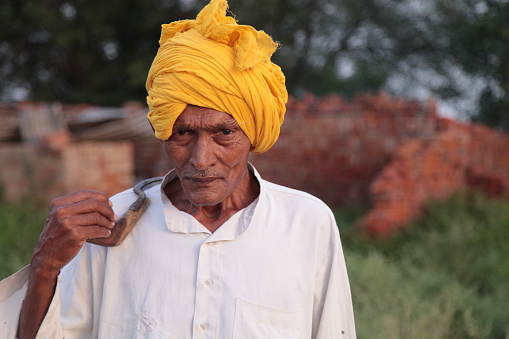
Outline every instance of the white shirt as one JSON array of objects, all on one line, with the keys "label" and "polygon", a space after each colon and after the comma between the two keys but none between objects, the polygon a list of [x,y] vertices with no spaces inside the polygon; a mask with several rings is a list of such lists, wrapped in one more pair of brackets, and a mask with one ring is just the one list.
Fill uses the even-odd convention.
[{"label": "white shirt", "polygon": [[[338,230],[332,213],[324,203],[309,194],[266,182],[252,168],[260,183],[260,196],[250,206],[238,212],[212,233],[190,215],[175,208],[158,185],[145,191],[151,203],[131,233],[119,247],[107,248],[86,243],[78,256],[61,271],[51,305],[36,338],[204,338],[278,339],[287,338],[356,338],[349,283]],[[0,326],[2,338],[14,338],[28,276],[26,268],[0,283]],[[112,197],[116,214],[121,215],[136,198],[131,189]],[[162,184],[171,181],[176,175],[171,171]]]}]

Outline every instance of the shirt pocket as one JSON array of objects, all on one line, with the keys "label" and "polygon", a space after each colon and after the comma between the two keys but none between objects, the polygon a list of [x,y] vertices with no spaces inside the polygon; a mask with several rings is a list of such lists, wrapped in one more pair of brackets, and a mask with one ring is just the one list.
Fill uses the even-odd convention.
[{"label": "shirt pocket", "polygon": [[149,315],[148,313],[141,313],[134,317],[128,317],[125,319],[118,319],[114,322],[101,320],[100,325],[98,339],[106,338],[145,339],[153,339],[174,338],[167,333],[163,333],[162,328],[158,324],[157,320]]},{"label": "shirt pocket", "polygon": [[256,304],[237,297],[235,309],[235,316],[233,334],[233,339],[257,339],[262,338],[266,339],[297,338],[302,337],[301,329],[299,323],[300,314],[299,310],[280,310]]}]

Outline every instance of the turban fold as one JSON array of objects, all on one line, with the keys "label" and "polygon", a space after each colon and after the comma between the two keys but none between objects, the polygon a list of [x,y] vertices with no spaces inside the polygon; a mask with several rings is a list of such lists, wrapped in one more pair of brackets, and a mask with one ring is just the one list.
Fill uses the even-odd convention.
[{"label": "turban fold", "polygon": [[270,61],[271,56],[279,46],[265,32],[255,30],[252,26],[238,25],[234,18],[226,16],[227,6],[226,0],[212,0],[198,15],[196,20],[184,20],[162,25],[160,47],[149,71],[146,87],[148,92],[147,101],[149,108],[148,118],[154,129],[156,137],[166,141],[171,135],[173,126],[177,118],[188,105],[194,105],[209,108],[232,115],[251,142],[251,152],[261,153],[269,149],[277,140],[284,117],[288,96],[285,84],[285,78],[279,67]]}]

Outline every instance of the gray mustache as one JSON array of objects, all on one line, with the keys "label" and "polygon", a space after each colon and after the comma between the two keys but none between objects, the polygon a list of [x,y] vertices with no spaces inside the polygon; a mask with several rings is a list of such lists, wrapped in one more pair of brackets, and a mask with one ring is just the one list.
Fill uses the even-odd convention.
[{"label": "gray mustache", "polygon": [[199,171],[187,172],[183,173],[183,178],[186,179],[201,178],[212,177],[216,177],[223,178],[223,177],[220,173],[204,170],[206,171]]}]

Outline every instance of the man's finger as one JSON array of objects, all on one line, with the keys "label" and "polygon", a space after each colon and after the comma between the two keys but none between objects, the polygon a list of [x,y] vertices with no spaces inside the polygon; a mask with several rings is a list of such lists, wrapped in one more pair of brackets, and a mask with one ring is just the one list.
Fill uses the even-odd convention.
[{"label": "man's finger", "polygon": [[55,207],[63,205],[69,205],[86,200],[95,199],[100,201],[106,204],[111,206],[111,202],[106,194],[102,192],[90,190],[81,190],[69,195],[65,196],[54,199],[51,203],[51,207]]},{"label": "man's finger", "polygon": [[74,217],[74,219],[77,225],[82,226],[99,226],[103,227],[110,228],[114,227],[115,223],[115,222],[98,212],[93,212],[91,213],[81,214],[78,216]]},{"label": "man's finger", "polygon": [[109,237],[111,235],[111,231],[107,228],[99,226],[83,226],[82,232],[86,239],[103,238]]},{"label": "man's finger", "polygon": [[71,218],[79,215],[97,212],[113,222],[115,221],[115,215],[113,210],[111,206],[100,201],[95,199],[88,199],[69,205],[65,205],[58,207],[58,214],[63,218]]}]

